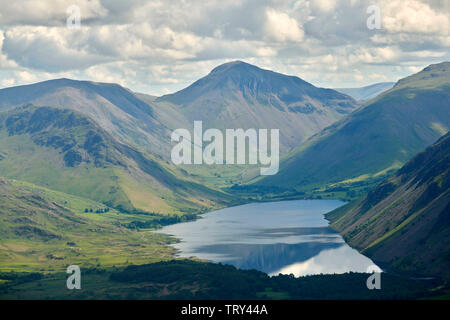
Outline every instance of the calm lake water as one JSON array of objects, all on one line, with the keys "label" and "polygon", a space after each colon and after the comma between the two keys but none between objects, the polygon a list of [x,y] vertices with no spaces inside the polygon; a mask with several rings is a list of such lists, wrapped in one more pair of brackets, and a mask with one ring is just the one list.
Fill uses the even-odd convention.
[{"label": "calm lake water", "polygon": [[186,257],[195,257],[221,263],[230,264],[242,269],[256,269],[272,275],[283,273],[298,276],[325,273],[366,272],[368,267],[374,264],[371,260],[347,245],[339,234],[330,228],[324,214],[345,204],[337,200],[296,200],[276,202],[256,203],[223,209],[205,214],[195,221],[167,226],[156,232],[172,235],[181,240],[172,246],[179,250],[179,256]]}]

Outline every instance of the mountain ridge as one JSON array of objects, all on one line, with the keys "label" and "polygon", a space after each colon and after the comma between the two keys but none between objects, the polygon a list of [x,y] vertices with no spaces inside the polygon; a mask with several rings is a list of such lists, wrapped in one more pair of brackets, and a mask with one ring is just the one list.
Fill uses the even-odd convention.
[{"label": "mountain ridge", "polygon": [[170,138],[171,131],[180,128],[191,128],[194,120],[202,120],[205,127],[224,128],[284,128],[281,138],[281,149],[283,153],[296,146],[301,141],[342,117],[359,106],[352,98],[331,89],[319,88],[295,76],[288,76],[239,61],[218,65],[206,76],[196,81],[191,85],[173,94],[156,97],[134,92],[117,84],[60,78],[31,84],[0,89],[0,110],[5,110],[30,103],[37,106],[51,106],[69,109],[83,113],[96,121],[107,131],[125,143],[142,148],[167,160],[170,156]]},{"label": "mountain ridge", "polygon": [[154,109],[150,104],[140,99],[131,91],[117,84],[83,81],[62,78],[26,85],[0,89],[0,110],[6,110],[28,104],[39,106],[51,106],[74,110],[83,114],[94,120],[105,130],[123,142],[136,146],[142,147],[158,155],[167,157],[169,150],[167,144],[161,142],[161,137],[169,135],[169,129],[157,119]]},{"label": "mountain ridge", "polygon": [[[382,176],[399,168],[418,152],[446,133],[450,127],[450,110],[448,102],[450,98],[450,63],[446,62],[424,70],[405,81],[400,81],[391,89],[383,93],[345,118],[333,124],[314,136],[291,152],[281,164],[277,175],[254,181],[255,184],[295,187],[304,186],[313,187],[337,184],[346,185]],[[429,76],[435,68],[447,70],[449,72],[440,72],[440,76]]]}]

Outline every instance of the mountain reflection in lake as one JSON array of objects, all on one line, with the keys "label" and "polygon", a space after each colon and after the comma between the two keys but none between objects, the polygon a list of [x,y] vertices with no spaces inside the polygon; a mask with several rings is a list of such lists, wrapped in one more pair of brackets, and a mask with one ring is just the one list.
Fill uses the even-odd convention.
[{"label": "mountain reflection in lake", "polygon": [[183,257],[195,257],[221,263],[230,264],[242,269],[257,269],[272,275],[280,273],[291,274],[298,276],[323,273],[366,272],[367,267],[374,264],[371,260],[348,246],[339,234],[330,228],[324,214],[344,204],[343,202],[335,200],[297,200],[276,202],[256,203],[223,209],[202,215],[199,220],[167,226],[157,232],[173,235],[182,241],[172,246],[179,250],[179,255]]}]

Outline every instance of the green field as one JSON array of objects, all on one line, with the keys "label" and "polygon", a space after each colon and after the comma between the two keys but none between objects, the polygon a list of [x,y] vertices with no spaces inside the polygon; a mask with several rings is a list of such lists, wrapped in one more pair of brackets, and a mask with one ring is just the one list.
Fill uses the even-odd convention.
[{"label": "green field", "polygon": [[131,263],[146,263],[159,261],[171,258],[174,252],[167,244],[174,242],[172,238],[138,229],[140,224],[150,229],[172,222],[175,217],[141,213],[137,214],[123,213],[97,202],[36,186],[30,183],[14,180],[10,181],[4,179],[0,180],[0,226],[3,231],[0,243],[0,271],[33,272],[60,272],[72,263],[87,267],[103,266],[101,267],[127,265]]}]

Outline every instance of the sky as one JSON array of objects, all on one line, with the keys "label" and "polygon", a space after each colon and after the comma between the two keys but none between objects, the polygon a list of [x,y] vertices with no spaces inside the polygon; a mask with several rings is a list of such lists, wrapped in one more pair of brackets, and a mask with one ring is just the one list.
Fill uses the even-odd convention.
[{"label": "sky", "polygon": [[[147,1],[135,0],[17,0],[0,0],[0,88],[26,84],[62,77],[92,81],[117,83],[135,91],[156,95],[162,95],[182,89],[223,63],[235,60],[241,60],[263,68],[299,77],[317,86],[334,88],[359,87],[377,82],[394,81],[419,71],[430,64],[450,60],[450,0],[184,0]],[[77,9],[80,17],[77,28]]]}]

